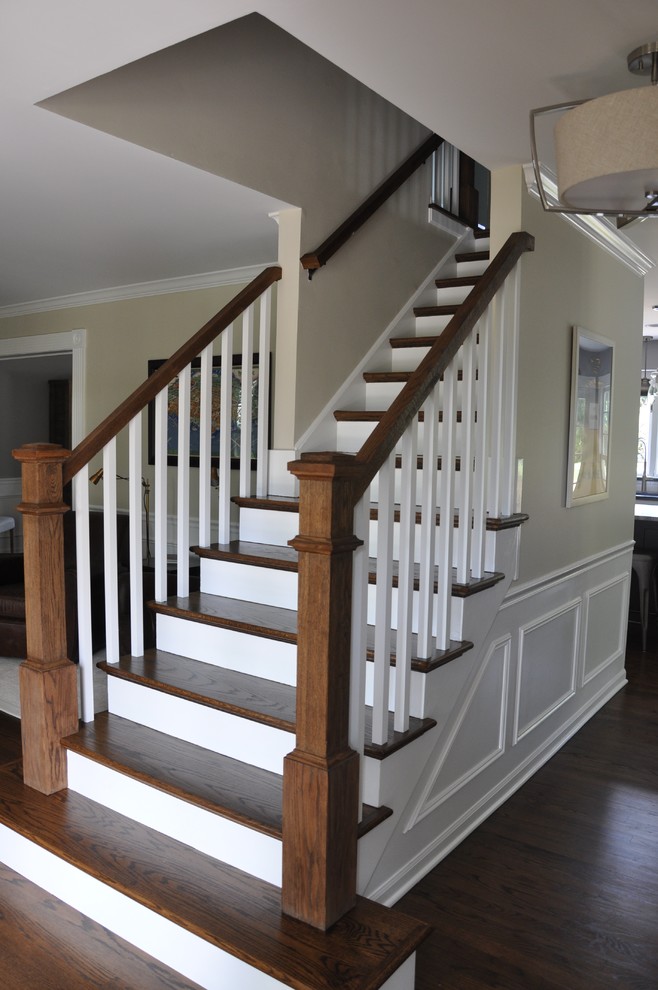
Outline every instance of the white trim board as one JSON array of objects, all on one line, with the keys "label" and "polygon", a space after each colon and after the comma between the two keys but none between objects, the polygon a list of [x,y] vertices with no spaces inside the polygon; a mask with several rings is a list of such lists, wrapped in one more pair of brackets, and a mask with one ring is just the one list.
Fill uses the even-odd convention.
[{"label": "white trim board", "polygon": [[153,281],[118,286],[32,301],[0,307],[0,319],[4,318],[125,300],[178,292],[182,292],[248,282],[261,273],[263,269],[277,262],[266,262],[259,265]]},{"label": "white trim board", "polygon": [[[571,224],[578,230],[620,261],[640,277],[644,277],[657,264],[639,249],[628,237],[618,230],[608,218],[589,214],[574,214],[560,213],[561,218]],[[556,176],[545,166],[541,164],[541,177],[548,201],[550,206],[559,206]],[[525,180],[528,191],[536,198],[540,199],[532,163],[523,166]]]},{"label": "white trim board", "polygon": [[71,331],[12,338],[0,339],[0,360],[68,353],[72,353],[72,446],[76,446],[85,436],[85,411],[84,406],[86,378],[86,329],[76,329]]}]

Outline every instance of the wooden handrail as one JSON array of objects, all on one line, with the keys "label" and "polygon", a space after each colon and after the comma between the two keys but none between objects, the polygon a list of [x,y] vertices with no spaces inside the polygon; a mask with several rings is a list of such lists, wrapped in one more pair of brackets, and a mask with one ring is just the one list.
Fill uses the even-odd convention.
[{"label": "wooden handrail", "polygon": [[526,232],[516,232],[511,235],[470,294],[432,346],[427,354],[356,455],[355,460],[362,467],[356,479],[355,504],[364,493],[410,423],[416,416],[436,383],[473,329],[523,253],[534,250],[534,237]]},{"label": "wooden handrail", "polygon": [[333,256],[366,222],[376,211],[430,156],[443,142],[443,138],[433,133],[385,180],[373,192],[316,250],[305,254],[300,259],[302,267],[309,272],[309,278]]},{"label": "wooden handrail", "polygon": [[149,377],[86,437],[71,453],[63,465],[63,483],[67,484],[102,448],[143,409],[211,342],[246,310],[248,306],[257,300],[267,288],[283,277],[280,266],[270,266],[257,276]]}]

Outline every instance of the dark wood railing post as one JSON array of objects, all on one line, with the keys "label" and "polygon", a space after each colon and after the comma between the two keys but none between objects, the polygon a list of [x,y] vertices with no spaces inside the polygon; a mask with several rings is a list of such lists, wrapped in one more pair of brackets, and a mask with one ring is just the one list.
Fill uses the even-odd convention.
[{"label": "dark wood railing post", "polygon": [[324,931],[355,905],[356,895],[356,864],[359,785],[359,756],[349,748],[349,709],[352,555],[359,542],[353,534],[355,458],[342,453],[310,454],[288,466],[300,482],[300,535],[291,543],[299,553],[299,625],[298,630],[296,747],[285,759],[283,790],[283,865],[282,904],[284,912]]},{"label": "dark wood railing post", "polygon": [[13,455],[22,465],[22,501],[17,508],[23,515],[27,657],[19,669],[24,783],[44,793],[50,794],[67,786],[66,755],[60,740],[78,729],[76,666],[67,658],[64,576],[63,514],[69,509],[62,500],[62,465],[70,452],[54,444],[32,444],[13,451]]}]

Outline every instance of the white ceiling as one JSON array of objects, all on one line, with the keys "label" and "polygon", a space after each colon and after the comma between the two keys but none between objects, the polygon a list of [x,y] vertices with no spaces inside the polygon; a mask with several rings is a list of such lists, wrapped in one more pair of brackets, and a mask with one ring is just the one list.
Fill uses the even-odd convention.
[{"label": "white ceiling", "polygon": [[[266,215],[279,204],[269,198],[35,107],[37,102],[102,73],[256,9],[491,169],[529,160],[528,113],[531,108],[596,95],[639,84],[626,70],[626,53],[658,36],[655,0],[408,0],[403,4],[393,0],[159,0],[0,0],[0,307],[73,293],[273,261],[276,229]],[[658,219],[641,225],[656,232],[641,239],[658,242]]]}]

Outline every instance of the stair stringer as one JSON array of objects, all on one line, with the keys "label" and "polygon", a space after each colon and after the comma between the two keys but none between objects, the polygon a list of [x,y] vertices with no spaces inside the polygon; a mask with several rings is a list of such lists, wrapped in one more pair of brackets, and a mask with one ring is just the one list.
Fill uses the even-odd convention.
[{"label": "stair stringer", "polygon": [[[436,863],[441,856],[434,860],[420,873],[415,862],[416,845],[428,841],[424,834],[424,810],[436,786],[442,786],[442,772],[459,731],[483,696],[477,691],[493,687],[486,678],[492,655],[489,642],[490,633],[516,572],[520,539],[519,527],[489,534],[495,542],[495,565],[506,577],[492,587],[463,601],[463,627],[474,647],[456,661],[425,675],[422,716],[436,719],[437,727],[413,744],[390,757],[375,769],[368,765],[367,779],[371,788],[375,779],[377,787],[368,791],[364,798],[368,803],[385,804],[393,809],[393,815],[360,841],[358,871],[359,892],[383,903],[391,904]],[[489,753],[475,755],[474,764],[455,786],[455,791],[475,779],[500,753],[505,726],[498,724],[496,742]],[[409,863],[409,875],[414,878],[407,883],[407,873],[397,865],[401,848]],[[482,741],[482,722],[480,718],[477,733],[468,734],[472,740]],[[450,848],[463,839],[469,829],[459,835]],[[502,686],[507,687],[506,665]],[[459,822],[451,822],[450,827],[458,827]],[[390,896],[389,887],[394,888],[395,894]]]},{"label": "stair stringer", "polygon": [[472,230],[468,228],[457,236],[454,243],[385,329],[379,338],[366,354],[346,381],[295,444],[296,456],[308,451],[337,449],[337,425],[333,415],[336,408],[365,408],[366,389],[363,378],[364,371],[391,370],[393,361],[389,341],[392,336],[414,336],[417,331],[413,308],[424,301],[427,294],[433,292],[432,287],[436,279],[442,275],[452,274],[456,266],[455,255],[469,243],[475,243]]}]

